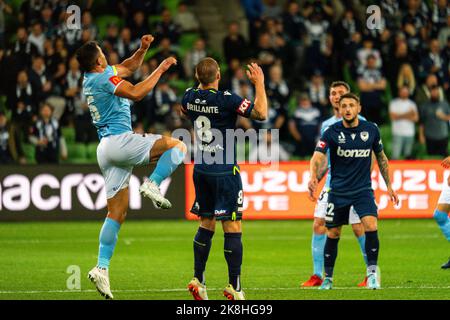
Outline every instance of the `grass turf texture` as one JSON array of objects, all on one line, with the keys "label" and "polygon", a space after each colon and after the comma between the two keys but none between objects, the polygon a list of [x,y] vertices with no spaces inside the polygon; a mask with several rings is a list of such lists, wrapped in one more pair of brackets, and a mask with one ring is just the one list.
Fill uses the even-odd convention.
[{"label": "grass turf texture", "polygon": [[[333,290],[324,292],[315,288],[301,289],[300,284],[310,276],[312,271],[311,252],[311,221],[244,221],[244,259],[242,283],[248,299],[450,299],[450,270],[441,270],[440,266],[449,257],[449,246],[433,220],[383,220],[379,222],[381,282],[383,290],[373,291],[355,286],[364,278],[365,270],[358,244],[349,227],[345,227],[340,241],[338,258],[335,270]],[[0,223],[0,299],[102,299],[86,277],[88,271],[95,265],[98,245],[98,235],[102,222],[57,222],[53,223]],[[121,230],[117,247],[112,260],[110,273],[111,287],[116,299],[192,299],[185,287],[192,277],[193,262],[192,241],[198,223],[185,221],[127,221]],[[207,268],[206,277],[210,299],[223,299],[222,290],[227,283],[227,268],[223,253],[223,232],[218,224]],[[81,291],[69,291],[65,283],[70,275],[66,271],[69,265],[78,265],[81,270]]]}]

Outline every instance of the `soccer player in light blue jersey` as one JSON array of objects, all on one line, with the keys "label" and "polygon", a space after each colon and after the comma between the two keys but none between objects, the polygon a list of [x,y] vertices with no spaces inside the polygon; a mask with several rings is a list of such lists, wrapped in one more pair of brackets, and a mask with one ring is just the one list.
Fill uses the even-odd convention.
[{"label": "soccer player in light blue jersey", "polygon": [[129,100],[138,101],[145,97],[154,87],[164,72],[178,62],[172,57],[165,59],[154,72],[141,82],[134,85],[121,78],[131,76],[141,65],[145,55],[151,43],[154,39],[152,35],[146,35],[141,38],[140,48],[129,58],[125,60],[119,65],[109,66],[104,54],[96,42],[92,41],[85,44],[77,50],[77,58],[84,72],[83,91],[86,97],[93,123],[97,130],[100,141],[97,150],[97,157],[100,168],[105,179],[108,212],[99,237],[100,242],[97,265],[89,272],[88,277],[95,285],[100,294],[109,300],[113,298],[110,288],[108,271],[111,258],[117,241],[120,228],[125,219],[128,206],[128,186],[131,174],[134,166],[145,165],[157,161],[156,168],[146,181],[140,186],[140,192],[145,196],[151,199],[156,208],[168,209],[172,204],[162,195],[159,189],[160,183],[171,174],[184,159],[186,152],[186,146],[179,140],[159,135],[147,134],[135,134],[132,130],[131,123],[130,104]]},{"label": "soccer player in light blue jersey", "polygon": [[[450,175],[447,180],[448,181],[444,181],[442,191],[438,200],[437,206],[434,212],[434,218],[442,232],[445,238],[450,242],[450,219],[449,215],[450,211]],[[441,164],[444,168],[449,169],[450,167],[450,156],[444,159]],[[450,269],[450,257],[448,261],[441,266],[442,269]]]},{"label": "soccer player in light blue jersey", "polygon": [[[320,286],[323,280],[322,275],[323,272],[324,258],[323,254],[326,240],[326,231],[325,222],[328,200],[328,193],[330,186],[331,175],[329,171],[329,154],[327,154],[328,164],[322,171],[319,181],[328,173],[325,184],[317,202],[314,214],[312,245],[313,267],[313,275],[307,281],[302,284],[302,287],[309,287]],[[332,125],[337,122],[342,121],[342,117],[339,113],[339,100],[342,94],[350,92],[350,87],[345,81],[335,81],[330,85],[329,100],[333,108],[334,115],[322,123],[321,130],[321,135]],[[366,264],[367,260],[365,250],[365,234],[364,229],[358,216],[352,208],[349,218],[349,222],[352,226],[353,231],[358,241]],[[363,280],[358,286],[365,286],[367,277]]]}]

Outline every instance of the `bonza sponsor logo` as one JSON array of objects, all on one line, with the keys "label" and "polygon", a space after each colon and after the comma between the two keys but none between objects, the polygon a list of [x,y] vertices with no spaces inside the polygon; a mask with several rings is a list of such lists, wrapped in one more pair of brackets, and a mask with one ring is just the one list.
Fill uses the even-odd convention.
[{"label": "bonza sponsor logo", "polygon": [[345,150],[343,149],[339,146],[337,150],[337,155],[341,157],[350,158],[358,158],[369,157],[370,155],[371,149],[349,149]]}]

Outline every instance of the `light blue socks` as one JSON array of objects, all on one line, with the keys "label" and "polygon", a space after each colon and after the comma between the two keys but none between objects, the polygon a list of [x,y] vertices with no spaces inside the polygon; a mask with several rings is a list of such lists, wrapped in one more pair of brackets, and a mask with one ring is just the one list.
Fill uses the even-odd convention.
[{"label": "light blue socks", "polygon": [[365,249],[365,239],[366,239],[365,235],[361,235],[363,236],[357,237],[358,241],[361,251],[362,254],[365,262],[366,266],[368,265],[367,256]]},{"label": "light blue socks", "polygon": [[450,241],[450,219],[447,213],[437,210],[434,211],[434,216],[433,216],[437,223],[439,227],[448,241]]},{"label": "light blue socks", "polygon": [[170,176],[173,172],[182,162],[186,154],[181,149],[174,147],[164,152],[158,161],[155,169],[149,177],[149,179],[153,181],[159,186],[163,180]]},{"label": "light blue socks", "polygon": [[322,278],[323,269],[324,263],[324,250],[326,239],[326,234],[321,235],[313,233],[312,242],[312,254],[313,258],[314,274]]},{"label": "light blue socks", "polygon": [[102,268],[109,269],[110,260],[113,254],[116,243],[118,238],[118,234],[120,229],[121,224],[111,218],[106,218],[101,230],[99,238],[100,244],[99,248],[98,261],[97,267]]}]

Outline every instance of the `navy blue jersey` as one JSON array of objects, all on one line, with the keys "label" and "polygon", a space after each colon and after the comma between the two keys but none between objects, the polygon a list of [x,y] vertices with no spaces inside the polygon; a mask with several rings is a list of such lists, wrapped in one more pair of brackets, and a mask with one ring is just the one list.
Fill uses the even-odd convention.
[{"label": "navy blue jersey", "polygon": [[330,155],[331,175],[330,192],[337,195],[349,195],[357,193],[364,190],[371,190],[371,156],[372,150],[376,153],[382,152],[383,148],[378,127],[374,123],[360,120],[358,126],[353,128],[346,128],[341,121],[330,126],[322,135],[317,145],[315,150],[326,154],[328,150]]},{"label": "navy blue jersey", "polygon": [[228,91],[217,91],[212,89],[206,90],[201,90],[197,88],[191,88],[186,90],[182,100],[183,112],[191,119],[194,129],[196,150],[194,159],[195,163],[194,170],[204,174],[219,175],[233,174],[233,169],[236,164],[236,145],[234,137],[228,141],[227,138],[227,133],[234,132],[238,115],[249,117],[254,105],[252,102]]}]

